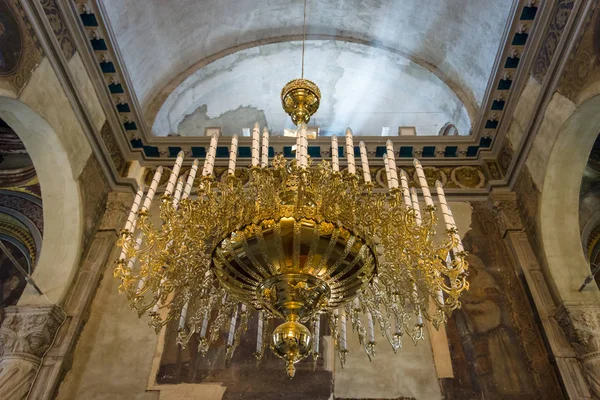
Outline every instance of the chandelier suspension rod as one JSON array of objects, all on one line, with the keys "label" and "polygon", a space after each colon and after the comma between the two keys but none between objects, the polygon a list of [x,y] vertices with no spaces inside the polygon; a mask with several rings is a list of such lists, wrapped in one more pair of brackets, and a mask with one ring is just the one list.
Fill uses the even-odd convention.
[{"label": "chandelier suspension rod", "polygon": [[304,67],[305,47],[306,27],[306,14],[307,0],[304,0],[303,22],[303,31],[302,52],[302,60],[301,65],[302,63],[301,77],[303,80],[304,76]]}]

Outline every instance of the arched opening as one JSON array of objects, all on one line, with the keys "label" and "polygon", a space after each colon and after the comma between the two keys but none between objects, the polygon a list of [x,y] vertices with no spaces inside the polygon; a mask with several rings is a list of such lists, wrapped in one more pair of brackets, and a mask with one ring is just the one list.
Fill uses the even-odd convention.
[{"label": "arched opening", "polygon": [[0,118],[0,309],[17,304],[27,284],[26,276],[33,273],[41,249],[43,230],[43,213],[40,187],[36,172],[30,157],[23,143],[7,123]]},{"label": "arched opening", "polygon": [[553,146],[548,162],[540,203],[540,234],[550,279],[549,283],[561,302],[585,300],[600,300],[600,292],[595,284],[590,285],[582,292],[577,291],[590,271],[589,264],[582,248],[579,219],[579,200],[582,177],[588,161],[588,157],[600,130],[600,117],[598,113],[600,106],[600,94],[588,100],[578,107],[563,125]]},{"label": "arched opening", "polygon": [[[10,98],[0,96],[0,117],[17,135],[24,145],[36,171],[42,195],[44,232],[37,262],[32,277],[44,293],[52,302],[59,303],[63,300],[77,268],[80,256],[83,228],[81,201],[78,184],[63,140],[46,120],[24,103]],[[19,300],[18,305],[29,304],[47,303],[48,300],[39,295],[29,284]]]}]

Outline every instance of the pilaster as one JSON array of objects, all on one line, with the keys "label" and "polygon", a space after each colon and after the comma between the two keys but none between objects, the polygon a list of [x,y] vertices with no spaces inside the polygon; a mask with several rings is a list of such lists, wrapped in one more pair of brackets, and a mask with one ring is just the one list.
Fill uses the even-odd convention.
[{"label": "pilaster", "polygon": [[66,317],[64,313],[59,307],[52,305],[50,306],[11,306],[6,309],[5,318],[0,326],[0,398],[8,400],[18,400],[26,398],[35,378],[39,372],[43,357],[55,341],[56,334]]},{"label": "pilaster", "polygon": [[520,218],[514,192],[500,195],[491,195],[490,206],[495,216],[505,245],[517,269],[517,273],[526,283],[540,320],[545,338],[568,398],[573,399],[585,399],[600,398],[600,348],[595,348],[596,344],[600,345],[600,304],[590,304],[585,306],[573,305],[562,305],[558,299],[553,298],[544,273],[531,245]]}]

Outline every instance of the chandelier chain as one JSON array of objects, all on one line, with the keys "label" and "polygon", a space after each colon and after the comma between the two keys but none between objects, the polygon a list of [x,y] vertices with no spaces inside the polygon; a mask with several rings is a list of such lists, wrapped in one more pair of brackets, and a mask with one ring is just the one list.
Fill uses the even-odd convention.
[{"label": "chandelier chain", "polygon": [[306,28],[306,16],[307,0],[304,0],[303,24],[303,31],[302,52],[302,66],[301,77],[303,80],[304,76],[304,68],[305,48]]}]

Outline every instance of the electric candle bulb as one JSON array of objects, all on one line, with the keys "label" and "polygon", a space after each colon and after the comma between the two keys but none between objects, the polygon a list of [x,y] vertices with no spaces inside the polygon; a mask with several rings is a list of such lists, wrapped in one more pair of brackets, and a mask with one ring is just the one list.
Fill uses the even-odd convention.
[{"label": "electric candle bulb", "polygon": [[235,330],[236,326],[237,314],[238,312],[237,307],[235,307],[233,315],[232,315],[229,329],[227,345],[229,347],[233,345],[234,335]]},{"label": "electric candle bulb", "polygon": [[367,183],[371,182],[371,176],[368,161],[368,156],[367,152],[366,147],[363,141],[360,141],[360,144],[359,144],[361,160],[363,172],[364,180]]},{"label": "electric candle bulb", "polygon": [[390,171],[389,160],[387,154],[384,154],[383,157],[385,170],[387,183],[389,189],[392,189],[393,185],[392,187],[391,173]]},{"label": "electric candle bulb", "polygon": [[261,167],[266,168],[268,167],[269,139],[269,133],[267,127],[263,127],[262,140],[262,144],[261,163]]},{"label": "electric candle bulb", "polygon": [[259,164],[259,159],[260,137],[260,127],[257,121],[254,126],[252,133],[252,143],[251,152],[252,160],[251,162],[253,167],[257,167]]},{"label": "electric candle bulb", "polygon": [[206,338],[206,336],[208,324],[209,315],[208,311],[209,310],[205,311],[203,318],[200,335],[201,338]]},{"label": "electric candle bulb", "polygon": [[338,143],[337,136],[333,135],[332,134],[331,141],[331,146],[332,166],[332,170],[335,172],[339,172],[339,162]]},{"label": "electric candle bulb", "polygon": [[124,229],[131,232],[136,216],[144,191],[143,187],[140,187],[137,192],[135,197],[127,219],[126,224]]},{"label": "electric candle bulb", "polygon": [[398,180],[397,169],[395,161],[395,157],[393,147],[391,140],[386,141],[386,152],[389,166],[391,182],[390,188],[398,188]]},{"label": "electric candle bulb", "polygon": [[423,169],[420,163],[416,158],[413,161],[419,181],[422,190],[426,205],[432,207],[434,206],[430,191],[428,185]]},{"label": "electric candle bulb", "polygon": [[212,134],[210,143],[209,148],[205,161],[202,176],[208,176],[212,175],[215,160],[216,156],[216,150],[218,142],[218,136],[217,132]]},{"label": "electric candle bulb", "polygon": [[260,310],[258,314],[257,338],[256,354],[257,353],[261,354],[262,350],[262,345],[263,327],[264,311]]},{"label": "electric candle bulb", "polygon": [[228,169],[228,174],[231,175],[235,175],[235,168],[237,156],[238,144],[238,137],[237,135],[233,135],[231,143],[230,151],[230,155]]},{"label": "electric candle bulb", "polygon": [[407,176],[404,170],[400,170],[400,178],[402,190],[405,205],[407,208],[411,208],[415,206],[413,206],[411,197],[408,185],[408,181]]},{"label": "electric candle bulb", "polygon": [[346,148],[348,167],[348,173],[351,174],[355,174],[356,171],[355,166],[354,148],[353,143],[353,139],[352,130],[349,128],[347,128],[346,133]]},{"label": "electric candle bulb", "polygon": [[373,317],[370,311],[367,313],[368,321],[368,339],[370,343],[374,343],[375,341],[374,330],[374,326]]},{"label": "electric candle bulb", "polygon": [[313,344],[313,353],[319,353],[319,349],[320,331],[320,318],[318,314],[314,325],[313,339],[314,337]]},{"label": "electric candle bulb", "polygon": [[298,133],[297,148],[296,153],[297,151],[297,157],[299,164],[300,168],[306,168],[308,164],[307,145],[308,141],[307,140],[307,135],[306,124],[301,124]]},{"label": "electric candle bulb", "polygon": [[346,312],[342,310],[340,321],[341,319],[340,338],[340,343],[342,350],[346,350],[347,349],[346,344]]},{"label": "electric candle bulb", "polygon": [[422,221],[421,216],[420,209],[417,192],[415,188],[411,188],[411,191],[412,203],[415,214],[415,221],[417,225],[421,225]]},{"label": "electric candle bulb", "polygon": [[189,172],[184,192],[181,199],[185,199],[189,197],[191,193],[198,168],[198,163],[199,165],[198,159],[195,159],[193,164]]},{"label": "electric candle bulb", "polygon": [[189,301],[186,301],[183,306],[182,309],[179,322],[179,330],[183,330],[185,326],[185,322],[187,314],[189,303]]},{"label": "electric candle bulb", "polygon": [[163,172],[163,167],[159,166],[156,170],[154,175],[149,189],[146,195],[142,208],[143,212],[149,210],[155,194]]},{"label": "electric candle bulb", "polygon": [[179,151],[178,155],[168,182],[165,190],[165,194],[167,195],[171,195],[177,180],[183,162],[184,156],[185,155],[184,151]]},{"label": "electric candle bulb", "polygon": [[178,180],[175,192],[173,197],[173,201],[172,205],[174,209],[178,209],[179,202],[182,195],[183,190],[184,180],[183,176],[182,176],[178,178]]}]

